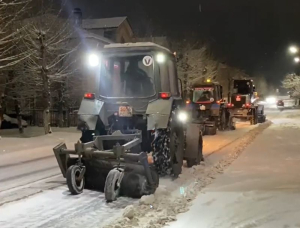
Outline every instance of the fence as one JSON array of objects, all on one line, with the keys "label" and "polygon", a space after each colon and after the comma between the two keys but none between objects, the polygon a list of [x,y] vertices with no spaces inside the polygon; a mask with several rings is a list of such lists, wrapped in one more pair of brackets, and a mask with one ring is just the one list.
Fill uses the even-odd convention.
[{"label": "fence", "polygon": [[[56,127],[60,126],[60,117],[62,126],[59,127],[73,127],[77,126],[78,119],[77,114],[77,109],[68,109],[70,110],[65,110],[61,113],[57,110],[50,110],[50,122],[51,126]],[[37,126],[42,127],[43,125],[43,110],[30,110],[26,112],[26,115],[24,115],[24,119],[28,122],[28,125],[33,126]]]}]

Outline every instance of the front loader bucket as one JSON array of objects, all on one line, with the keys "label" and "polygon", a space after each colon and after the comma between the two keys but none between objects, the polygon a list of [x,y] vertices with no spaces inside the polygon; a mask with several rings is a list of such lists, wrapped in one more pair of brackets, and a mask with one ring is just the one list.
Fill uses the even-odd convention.
[{"label": "front loader bucket", "polygon": [[70,155],[66,153],[63,153],[63,149],[67,149],[65,143],[60,143],[60,144],[53,148],[54,153],[59,166],[62,174],[64,178],[65,177],[66,179],[67,165],[68,161],[70,157]]},{"label": "front loader bucket", "polygon": [[[142,141],[140,132],[131,132],[131,134],[123,134],[120,132],[110,135],[106,135],[96,136],[92,142],[85,143],[77,142],[73,150],[67,149],[64,143],[57,145],[53,150],[59,166],[63,175],[67,180],[68,185],[70,192],[81,186],[76,186],[77,183],[85,183],[86,188],[95,190],[104,191],[108,189],[118,195],[120,194],[132,197],[141,197],[142,195],[153,194],[158,186],[158,176],[155,169],[148,163],[148,156],[146,152],[132,153],[131,149],[140,145]],[[113,177],[110,174],[112,170],[117,170],[121,172],[122,178]],[[111,143],[112,147],[113,148],[104,150],[103,143],[105,142],[112,142],[117,140],[116,144]],[[84,171],[82,177],[78,176],[74,176],[80,171]],[[83,182],[78,182],[78,178],[84,178]],[[80,191],[72,191],[77,193],[82,192],[81,188]],[[71,171],[77,169],[77,173]],[[111,197],[108,201],[114,201]],[[122,142],[126,142],[123,144],[119,144]]]}]

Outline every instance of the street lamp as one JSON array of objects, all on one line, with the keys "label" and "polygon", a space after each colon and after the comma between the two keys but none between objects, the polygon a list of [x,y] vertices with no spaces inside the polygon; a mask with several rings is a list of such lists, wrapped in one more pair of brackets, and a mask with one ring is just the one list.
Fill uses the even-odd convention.
[{"label": "street lamp", "polygon": [[297,64],[298,63],[300,62],[300,58],[299,57],[295,57],[294,60]]},{"label": "street lamp", "polygon": [[293,54],[299,53],[298,52],[298,48],[294,46],[291,46],[289,49],[289,51]]}]

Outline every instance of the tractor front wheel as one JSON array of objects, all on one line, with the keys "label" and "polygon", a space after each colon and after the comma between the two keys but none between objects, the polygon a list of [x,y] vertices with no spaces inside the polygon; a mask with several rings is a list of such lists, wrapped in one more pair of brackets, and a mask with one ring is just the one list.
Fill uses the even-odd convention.
[{"label": "tractor front wheel", "polygon": [[112,169],[108,174],[108,175],[106,179],[104,191],[105,195],[105,198],[107,202],[112,202],[116,200],[120,193],[120,185],[122,176],[122,172],[117,169]]},{"label": "tractor front wheel", "polygon": [[67,185],[71,194],[76,195],[81,194],[83,191],[85,185],[85,181],[84,177],[85,176],[81,177],[82,168],[80,166],[76,165],[73,165],[69,167],[66,174]]}]

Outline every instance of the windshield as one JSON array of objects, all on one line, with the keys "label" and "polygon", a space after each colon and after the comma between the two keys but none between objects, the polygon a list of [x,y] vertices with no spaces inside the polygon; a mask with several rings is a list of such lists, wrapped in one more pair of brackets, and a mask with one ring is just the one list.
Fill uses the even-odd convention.
[{"label": "windshield", "polygon": [[193,101],[194,103],[203,102],[208,102],[212,101],[209,99],[213,98],[213,88],[211,87],[207,87],[203,88],[195,88],[193,94]]},{"label": "windshield", "polygon": [[236,81],[234,84],[234,93],[243,94],[248,94],[252,91],[251,90],[250,82],[246,81]]},{"label": "windshield", "polygon": [[102,59],[101,63],[100,78],[100,95],[106,97],[134,97],[136,98],[149,97],[155,94],[154,86],[153,81],[154,81],[153,60],[151,56],[139,55],[134,56],[112,57],[107,57]]}]

